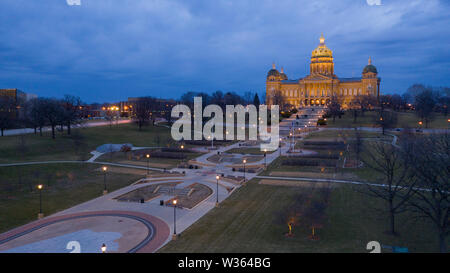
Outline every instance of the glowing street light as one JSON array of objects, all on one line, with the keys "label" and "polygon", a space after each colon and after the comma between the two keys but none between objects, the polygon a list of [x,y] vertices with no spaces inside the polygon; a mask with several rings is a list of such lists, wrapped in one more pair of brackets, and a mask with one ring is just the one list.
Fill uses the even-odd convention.
[{"label": "glowing street light", "polygon": [[281,143],[282,139],[283,138],[280,138],[279,147],[279,156],[281,156],[281,155],[282,150],[281,152],[282,145],[282,141]]},{"label": "glowing street light", "polygon": [[244,184],[246,181],[246,161],[247,163],[246,159],[243,160],[244,168]]},{"label": "glowing street light", "polygon": [[146,154],[147,162],[147,175],[149,175],[149,162],[150,154]]},{"label": "glowing street light", "polygon": [[104,176],[104,186],[103,195],[106,195],[108,193],[106,183],[106,179],[107,167],[105,166],[103,166],[102,169]]},{"label": "glowing street light", "polygon": [[214,136],[209,135],[208,138],[208,140],[211,139],[211,149],[215,148],[214,147],[213,145],[214,137]]},{"label": "glowing street light", "polygon": [[293,141],[294,137],[292,132],[290,132],[290,135],[289,133],[291,139],[290,140],[290,145],[291,149],[295,149],[295,147],[293,147],[293,143],[295,143]]},{"label": "glowing street light", "polygon": [[41,184],[40,183],[37,187],[37,188],[39,191],[39,210],[38,219],[39,219],[43,218],[44,214],[43,216],[42,209],[42,193],[43,185]]},{"label": "glowing street light", "polygon": [[267,156],[266,158],[267,154],[267,149],[264,149],[264,169],[268,168],[267,167],[267,163],[266,160]]},{"label": "glowing street light", "polygon": [[101,249],[102,253],[106,253],[107,248],[105,244],[103,243],[101,247]]},{"label": "glowing street light", "polygon": [[216,175],[216,205],[214,206],[218,207],[219,206],[218,197],[219,199],[218,194],[219,191],[218,188],[220,176],[218,175]]},{"label": "glowing street light", "polygon": [[184,145],[181,145],[180,147],[182,151],[182,163],[184,160]]},{"label": "glowing street light", "polygon": [[176,229],[176,211],[177,199],[173,199],[172,202],[174,209],[174,230],[172,238],[174,240],[176,240],[177,236]]}]

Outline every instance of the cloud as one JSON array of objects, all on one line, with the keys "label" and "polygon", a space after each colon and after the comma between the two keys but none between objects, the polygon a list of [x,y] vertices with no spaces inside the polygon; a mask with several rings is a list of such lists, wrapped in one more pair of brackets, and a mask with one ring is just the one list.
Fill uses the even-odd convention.
[{"label": "cloud", "polygon": [[[383,79],[382,84],[384,91],[402,91],[416,81],[440,85],[449,84],[448,72],[444,68],[450,55],[448,47],[450,32],[445,26],[450,24],[448,3],[436,0],[382,1],[382,5],[368,5],[365,0],[323,1],[274,0],[232,1],[226,0],[202,1],[144,0],[83,0],[81,6],[74,8],[63,1],[2,0],[0,12],[0,32],[2,39],[0,46],[0,86],[17,87],[50,96],[58,96],[63,92],[76,92],[87,100],[125,99],[129,96],[148,95],[176,97],[186,90],[213,91],[218,89],[242,92],[247,91],[264,91],[265,76],[273,61],[284,67],[290,79],[302,77],[308,73],[310,53],[317,45],[320,33],[324,32],[327,44],[334,52],[337,75],[345,77],[360,74],[370,54]],[[429,82],[439,78],[441,82]]]}]

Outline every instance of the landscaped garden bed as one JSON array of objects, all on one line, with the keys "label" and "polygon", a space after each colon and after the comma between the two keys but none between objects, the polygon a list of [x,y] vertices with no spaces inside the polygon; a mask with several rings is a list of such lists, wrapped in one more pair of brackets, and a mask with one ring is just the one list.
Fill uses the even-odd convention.
[{"label": "landscaped garden bed", "polygon": [[192,189],[191,193],[188,195],[177,196],[165,202],[166,207],[167,206],[173,206],[172,200],[176,199],[177,201],[177,205],[175,206],[179,207],[191,209],[201,202],[213,193],[212,189],[207,186],[204,185],[199,183],[195,183],[190,185],[189,184],[188,188]]},{"label": "landscaped garden bed", "polygon": [[180,182],[172,182],[170,183],[165,183],[153,184],[148,186],[142,187],[127,193],[114,198],[115,200],[125,202],[140,202],[142,201],[147,202],[155,198],[160,195],[162,194],[158,192],[159,188],[163,186],[175,187]]}]

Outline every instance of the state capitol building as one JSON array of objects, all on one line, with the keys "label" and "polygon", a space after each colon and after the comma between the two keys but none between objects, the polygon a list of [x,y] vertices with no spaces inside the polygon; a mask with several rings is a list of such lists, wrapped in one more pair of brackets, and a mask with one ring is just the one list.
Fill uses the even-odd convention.
[{"label": "state capitol building", "polygon": [[362,77],[344,78],[339,77],[334,74],[334,65],[332,51],[325,44],[325,40],[322,34],[318,47],[312,51],[310,67],[310,74],[303,78],[293,80],[288,78],[282,68],[279,72],[274,65],[268,73],[266,81],[266,96],[268,105],[272,104],[275,96],[282,96],[285,103],[289,104],[296,107],[313,106],[324,106],[331,102],[332,95],[341,98],[342,108],[347,108],[351,106],[351,101],[358,95],[368,95],[379,98],[380,94],[380,83],[381,79],[377,77],[378,73],[376,68],[371,62],[370,57],[367,65],[365,66],[362,72]]}]

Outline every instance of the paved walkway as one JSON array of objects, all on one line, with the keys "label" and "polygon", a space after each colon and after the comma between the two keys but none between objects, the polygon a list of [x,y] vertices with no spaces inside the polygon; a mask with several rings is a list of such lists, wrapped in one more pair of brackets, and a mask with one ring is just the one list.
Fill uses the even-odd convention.
[{"label": "paved walkway", "polygon": [[[22,248],[27,244],[35,244],[43,241],[37,241],[32,235],[39,232],[40,230],[45,229],[45,236],[52,237],[52,233],[56,233],[60,234],[62,230],[69,230],[73,224],[70,220],[89,218],[93,218],[98,226],[102,225],[103,218],[112,216],[116,217],[127,218],[140,222],[147,228],[147,233],[137,244],[130,247],[124,251],[129,253],[138,252],[154,252],[162,246],[169,234],[169,228],[165,222],[158,218],[150,215],[133,211],[120,211],[102,211],[82,212],[48,217],[22,226],[2,234],[0,234],[0,252],[3,252],[17,245],[16,241],[20,240],[24,237],[29,236],[19,244]],[[83,239],[76,237],[68,237],[69,241],[59,241],[60,245],[53,246],[54,249],[44,249],[48,253],[53,253],[65,246],[70,242]],[[122,234],[120,239],[125,242],[140,234],[132,234],[128,233]],[[110,224],[105,230],[110,230],[115,229]],[[80,245],[82,253],[86,246]],[[56,228],[50,228],[56,224],[61,224]],[[101,243],[98,247],[96,252],[100,252]],[[114,225],[122,225],[120,221]],[[95,222],[94,225],[90,227],[95,229]],[[34,252],[32,247],[29,252]]]},{"label": "paved walkway", "polygon": [[[4,131],[4,136],[9,136],[27,134],[33,134],[35,129],[31,128],[21,128],[19,129],[9,129]],[[80,125],[73,125],[73,128],[92,127],[105,126],[110,125],[110,121],[100,121],[96,122],[89,122],[83,123]],[[131,120],[118,120],[120,121],[115,122],[114,120],[113,125],[120,124],[126,124],[131,122]],[[41,132],[47,132],[51,131],[51,127],[43,127]],[[37,133],[39,133],[39,130],[37,130]]]},{"label": "paved walkway", "polygon": [[[331,183],[344,184],[357,185],[361,185],[377,187],[389,187],[389,185],[385,184],[380,184],[358,181],[343,180],[331,179],[311,178],[297,177],[293,177],[273,176],[255,176],[255,178],[263,179],[280,180],[296,181],[301,182],[314,182]],[[413,188],[413,189],[421,191],[431,191],[430,189],[422,188],[418,188],[417,187]],[[398,188],[403,189],[403,188],[407,189],[409,188],[398,186],[393,186],[391,187]]]},{"label": "paved walkway", "polygon": [[[216,164],[206,159],[218,153],[222,153],[234,148],[238,148],[240,144],[236,143],[231,145],[212,150],[195,159],[204,166],[199,169],[183,169],[175,168],[170,171],[185,172],[185,177],[167,177],[158,182],[151,179],[144,179],[140,181],[149,183],[136,183],[105,195],[83,203],[43,219],[18,228],[4,234],[0,235],[0,245],[6,240],[24,232],[27,234],[34,231],[32,229],[46,223],[52,224],[59,219],[70,219],[75,216],[95,215],[108,213],[118,215],[133,215],[140,218],[145,219],[155,227],[156,231],[155,237],[137,249],[129,248],[141,252],[153,252],[171,240],[170,235],[176,227],[177,233],[182,232],[215,207],[217,197],[219,203],[226,199],[236,189],[241,186],[222,180],[216,181],[216,174],[223,174],[227,176],[243,176],[243,172],[233,172],[232,168],[223,163]],[[203,184],[211,189],[212,193],[192,209],[184,209],[165,206],[160,206],[160,200],[166,201],[174,196],[168,195],[163,195],[142,204],[133,202],[119,202],[115,198],[131,191],[156,183],[181,182],[176,188],[184,188],[195,183]],[[318,112],[311,114],[311,108],[299,111],[298,116],[308,115],[308,118],[297,119],[295,114],[280,124],[281,139],[284,144],[281,149],[272,153],[268,153],[266,158],[256,162],[245,164],[249,167],[256,165],[268,165],[280,156],[288,154],[290,139],[286,137],[291,132],[298,128],[310,127],[317,122]],[[147,169],[147,167],[134,165],[94,161],[103,154],[93,151],[93,157],[86,161],[53,161],[1,164],[0,166],[14,166],[40,164],[71,163],[87,163],[141,169]],[[284,177],[260,176],[254,173],[245,173],[247,180],[254,178],[319,182],[325,182],[360,185],[367,184],[366,182],[328,179],[316,179],[296,177]],[[149,168],[151,170],[162,171],[162,168]],[[172,220],[176,209],[176,223]],[[378,184],[369,184],[375,186],[386,186]],[[394,135],[393,145],[397,141]]]}]

